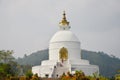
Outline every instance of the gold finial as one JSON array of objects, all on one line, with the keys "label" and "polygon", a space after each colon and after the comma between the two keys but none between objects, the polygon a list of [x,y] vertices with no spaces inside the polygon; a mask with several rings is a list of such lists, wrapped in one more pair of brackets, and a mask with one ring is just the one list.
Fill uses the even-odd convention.
[{"label": "gold finial", "polygon": [[63,16],[62,21],[58,24],[64,25],[62,26],[69,25],[69,23],[66,19],[66,15],[64,10],[63,12]]}]

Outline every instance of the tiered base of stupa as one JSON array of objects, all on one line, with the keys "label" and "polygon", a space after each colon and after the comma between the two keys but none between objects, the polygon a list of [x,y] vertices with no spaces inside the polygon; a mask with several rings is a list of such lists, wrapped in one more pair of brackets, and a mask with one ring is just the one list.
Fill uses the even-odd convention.
[{"label": "tiered base of stupa", "polygon": [[80,59],[81,60],[69,60],[61,62],[59,62],[56,60],[48,60],[42,61],[42,62],[41,66],[33,66],[32,69],[33,74],[36,74],[37,72],[38,76],[43,77],[59,77],[64,73],[70,72],[70,73],[74,74],[76,70],[77,72],[77,70],[80,71],[81,70],[82,71],[86,74],[84,75],[91,75],[96,72],[100,73],[99,72],[99,70],[98,66],[94,65],[90,65],[88,60],[84,60]]}]

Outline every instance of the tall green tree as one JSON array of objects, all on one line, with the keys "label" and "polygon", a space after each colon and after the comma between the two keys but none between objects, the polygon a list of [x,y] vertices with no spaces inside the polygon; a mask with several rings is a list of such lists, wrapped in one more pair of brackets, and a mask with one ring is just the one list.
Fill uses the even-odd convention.
[{"label": "tall green tree", "polygon": [[1,50],[0,53],[0,62],[5,63],[7,63],[13,60],[15,58],[11,55],[13,54],[13,50],[8,50],[4,51],[6,50]]},{"label": "tall green tree", "polygon": [[16,59],[12,56],[13,52],[12,50],[0,50],[0,80],[5,80],[6,77],[11,76],[17,76],[19,74],[20,70],[18,67],[19,64],[16,64],[18,63],[13,60]]}]

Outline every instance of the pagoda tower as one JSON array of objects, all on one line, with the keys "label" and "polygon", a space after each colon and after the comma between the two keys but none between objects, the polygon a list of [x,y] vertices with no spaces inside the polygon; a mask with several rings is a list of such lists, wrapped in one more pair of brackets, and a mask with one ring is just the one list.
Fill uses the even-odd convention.
[{"label": "pagoda tower", "polygon": [[70,32],[70,28],[71,28],[68,21],[67,22],[65,11],[63,13],[63,17],[61,21],[59,23],[59,30],[54,34],[49,43],[49,60],[45,60],[41,62],[41,65],[35,66],[32,67],[32,71],[35,75],[36,73],[41,77],[45,77],[47,75],[49,77],[58,77],[62,75],[64,73],[70,72],[70,73],[74,74],[76,70],[80,71],[80,70],[84,72],[86,76],[87,75],[91,75],[96,72],[99,73],[99,67],[96,65],[91,65],[88,60],[85,60],[81,58],[81,51],[80,42],[78,38],[76,36],[71,30]]}]

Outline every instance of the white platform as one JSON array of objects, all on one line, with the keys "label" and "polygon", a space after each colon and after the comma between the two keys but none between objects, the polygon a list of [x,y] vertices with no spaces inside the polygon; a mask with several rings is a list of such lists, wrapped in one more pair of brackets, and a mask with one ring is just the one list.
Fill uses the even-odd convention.
[{"label": "white platform", "polygon": [[68,61],[61,63],[63,62],[59,62],[51,60],[44,60],[46,61],[42,61],[42,65],[32,67],[32,71],[35,75],[36,72],[38,75],[38,76],[43,77],[45,77],[46,73],[47,75],[48,73],[49,77],[56,77],[58,74],[58,77],[62,75],[63,73],[67,73],[68,71],[72,73],[73,75],[77,69],[79,71],[80,70],[84,72],[86,76],[87,75],[91,75],[96,72],[100,73],[99,72],[99,67],[95,65],[90,65],[88,60],[80,60],[76,61],[78,60],[75,60],[71,61],[73,60]]}]

